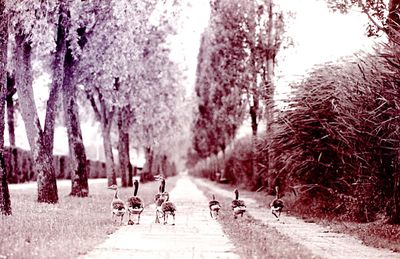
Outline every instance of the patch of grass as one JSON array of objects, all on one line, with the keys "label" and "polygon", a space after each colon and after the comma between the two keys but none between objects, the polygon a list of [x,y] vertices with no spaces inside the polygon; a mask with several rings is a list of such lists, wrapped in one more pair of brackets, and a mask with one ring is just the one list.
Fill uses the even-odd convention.
[{"label": "patch of grass", "polygon": [[[231,199],[222,197],[217,197],[222,207],[218,220],[222,227],[224,232],[234,244],[236,248],[236,253],[242,258],[317,258],[311,254],[308,249],[301,245],[292,241],[289,237],[281,234],[273,227],[264,224],[260,221],[253,218],[247,213],[243,216],[235,220],[231,208]],[[197,186],[205,193],[210,193],[211,190],[202,186]]]},{"label": "patch of grass", "polygon": [[[87,252],[106,239],[108,235],[116,231],[119,227],[119,223],[115,224],[111,219],[110,203],[115,192],[106,188],[106,183],[90,183],[90,196],[86,198],[77,198],[68,196],[71,187],[59,187],[59,203],[55,205],[36,203],[36,189],[10,190],[12,202],[13,215],[8,217],[2,217],[0,223],[0,232],[2,236],[0,240],[0,258],[74,258]],[[144,201],[145,205],[153,203],[154,196],[158,191],[158,181],[139,185],[139,195]],[[133,195],[133,188],[119,188],[119,197],[124,200]],[[176,177],[167,179],[169,189],[172,189],[176,181]],[[123,223],[127,224],[127,214]]]},{"label": "patch of grass", "polygon": [[400,226],[387,224],[382,221],[379,221],[368,223],[340,222],[336,221],[330,221],[318,219],[317,218],[316,222],[323,225],[328,226],[334,231],[340,233],[345,233],[354,236],[363,241],[364,244],[375,247],[380,248],[384,248],[389,249],[396,252],[400,252]]}]

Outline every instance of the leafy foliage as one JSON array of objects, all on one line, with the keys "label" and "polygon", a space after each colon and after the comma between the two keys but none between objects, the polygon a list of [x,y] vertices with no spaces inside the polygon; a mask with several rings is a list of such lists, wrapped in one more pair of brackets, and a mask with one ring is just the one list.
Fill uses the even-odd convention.
[{"label": "leafy foliage", "polygon": [[212,5],[213,8],[208,28],[203,34],[198,59],[196,86],[196,93],[199,99],[198,116],[194,124],[194,129],[193,145],[195,149],[201,157],[206,157],[221,150],[225,150],[234,137],[238,128],[242,121],[244,113],[243,90],[246,84],[246,60],[248,56],[244,46],[245,42],[245,37],[244,32],[241,28],[244,17],[238,10],[240,6],[240,1],[214,1]]},{"label": "leafy foliage", "polygon": [[295,97],[291,99],[288,110],[280,114],[270,149],[272,150],[278,177],[294,188],[305,193],[304,197],[314,197],[315,200],[332,199],[337,201],[329,204],[325,202],[323,210],[328,213],[343,213],[355,219],[366,221],[373,219],[378,212],[391,214],[393,189],[386,187],[394,185],[400,138],[398,110],[399,82],[392,69],[388,67],[385,58],[378,54],[368,54],[355,61],[349,60],[341,64],[327,64],[313,72],[310,77],[298,85],[293,86],[296,90]]}]

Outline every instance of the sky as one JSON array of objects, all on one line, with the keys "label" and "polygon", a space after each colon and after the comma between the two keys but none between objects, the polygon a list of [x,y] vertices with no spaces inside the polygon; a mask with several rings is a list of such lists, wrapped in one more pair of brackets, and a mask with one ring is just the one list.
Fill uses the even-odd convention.
[{"label": "sky", "polygon": [[[278,62],[275,73],[276,77],[277,95],[280,96],[288,90],[287,83],[299,81],[314,65],[338,59],[343,56],[347,56],[361,49],[369,49],[374,41],[365,35],[368,18],[357,10],[353,10],[348,14],[335,13],[329,10],[324,0],[280,0],[275,2],[279,8],[285,12],[291,12],[295,15],[287,20],[287,33],[293,42],[293,46],[281,50],[278,56]],[[182,27],[177,36],[174,37],[172,56],[175,60],[186,65],[187,69],[186,73],[187,79],[186,89],[189,93],[193,92],[200,36],[208,22],[210,13],[209,0],[183,0],[186,4],[185,13],[181,21]]]},{"label": "sky", "polygon": [[[365,31],[367,19],[363,14],[353,11],[346,15],[331,12],[326,6],[324,0],[279,0],[278,2],[282,10],[295,12],[295,16],[288,22],[287,33],[291,36],[294,46],[281,50],[278,56],[278,62],[275,73],[276,77],[277,97],[281,98],[288,90],[288,83],[301,79],[314,65],[337,59],[342,56],[350,55],[360,49],[369,49],[373,41],[365,36]],[[176,36],[171,38],[172,53],[171,57],[178,62],[185,68],[186,81],[184,87],[188,94],[193,94],[199,46],[201,34],[207,25],[210,13],[209,0],[184,0],[184,14],[176,22],[180,28]],[[94,160],[103,154],[102,143],[99,139],[99,128],[92,122],[82,123],[84,141],[86,146],[92,146]],[[44,107],[48,93],[43,92],[41,85],[49,83],[49,78],[44,75],[34,81],[35,96],[36,102]],[[58,127],[55,133],[55,139],[64,140],[55,143],[55,154],[68,154],[66,132],[63,127]],[[17,145],[25,149],[29,149],[23,122],[19,119],[17,130]],[[240,135],[247,134],[250,130],[249,126],[245,126],[239,133]],[[44,121],[44,113],[39,115]],[[6,145],[8,138],[6,130]]]},{"label": "sky", "polygon": [[361,49],[370,49],[373,43],[373,39],[366,36],[366,26],[368,22],[368,17],[357,10],[351,10],[349,14],[343,14],[329,10],[324,0],[280,0],[279,3],[283,10],[295,12],[295,17],[289,21],[287,34],[291,36],[294,44],[292,47],[281,50],[278,57],[278,62],[276,70],[276,83],[278,92],[283,92],[287,90],[287,84],[290,82],[295,82],[302,78],[314,65],[336,60],[341,57],[351,55]]}]

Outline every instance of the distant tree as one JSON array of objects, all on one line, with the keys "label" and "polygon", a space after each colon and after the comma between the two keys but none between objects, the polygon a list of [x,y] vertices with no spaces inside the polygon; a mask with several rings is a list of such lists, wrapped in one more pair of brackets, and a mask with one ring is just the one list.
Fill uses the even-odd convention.
[{"label": "distant tree", "polygon": [[[209,58],[210,70],[208,75],[211,79],[212,102],[214,107],[212,113],[214,120],[217,137],[217,145],[222,152],[223,156],[222,162],[224,163],[224,159],[225,150],[235,136],[237,130],[242,123],[244,113],[243,90],[247,84],[247,80],[246,60],[248,56],[244,45],[245,41],[245,35],[242,29],[244,17],[240,11],[240,1],[224,1],[220,0],[214,2],[211,14],[212,18],[211,23],[212,32]],[[224,179],[223,170],[220,178]]]},{"label": "distant tree", "polygon": [[207,27],[201,38],[200,48],[197,60],[196,80],[195,85],[195,90],[198,100],[198,111],[192,129],[192,146],[200,158],[206,158],[218,151],[218,147],[216,139],[215,122],[214,124],[213,109],[211,79],[209,76],[211,69],[209,56],[209,52],[211,48],[210,35],[211,37],[211,29]]},{"label": "distant tree", "polygon": [[[109,184],[115,184],[116,174],[111,142],[111,126],[114,120],[113,118],[116,113],[124,112],[121,116],[133,117],[131,121],[127,118],[120,118],[125,125],[121,124],[121,128],[130,128],[135,135],[137,146],[145,146],[148,154],[152,154],[153,144],[158,143],[161,135],[165,135],[164,126],[168,125],[168,117],[164,116],[170,111],[166,109],[159,109],[165,103],[163,97],[168,99],[169,93],[167,76],[169,54],[164,45],[169,29],[169,24],[161,21],[158,25],[152,24],[150,17],[154,14],[158,3],[150,1],[116,1],[111,11],[111,16],[105,21],[98,24],[93,40],[89,42],[87,51],[83,54],[85,62],[81,65],[82,71],[81,81],[85,88],[86,94],[101,125],[102,129]],[[131,131],[123,130],[119,140],[126,143],[119,143],[122,154],[123,169],[127,163],[129,140],[126,135]]]},{"label": "distant tree", "polygon": [[[274,90],[273,77],[277,54],[282,43],[284,28],[282,13],[275,10],[273,1],[265,1],[259,2],[248,0],[238,0],[232,1],[216,0],[211,2],[212,11],[208,28],[203,36],[198,59],[197,80],[198,89],[202,88],[207,90],[197,90],[197,94],[200,98],[199,111],[199,116],[196,122],[196,132],[194,136],[194,143],[198,148],[206,143],[210,145],[212,141],[216,141],[219,150],[223,150],[235,135],[237,128],[241,125],[243,117],[243,100],[247,95],[253,134],[253,145],[252,174],[259,178],[257,166],[255,145],[257,140],[258,123],[261,116],[260,102],[264,102],[268,133],[273,119],[274,99],[273,101]],[[209,129],[211,120],[214,128],[209,130],[210,134],[216,134],[215,140],[204,141],[206,136],[199,127],[200,120],[207,120]],[[207,109],[213,109],[210,113],[215,118],[207,117]],[[206,69],[207,65],[211,69]]]},{"label": "distant tree", "polygon": [[5,120],[4,116],[5,112],[5,106],[7,78],[6,66],[7,62],[7,56],[8,34],[8,15],[6,9],[5,0],[0,0],[0,176],[1,180],[0,191],[0,211],[2,215],[11,215],[12,213],[10,197],[8,186],[7,177],[7,172],[5,167],[4,154],[4,136]]},{"label": "distant tree", "polygon": [[[255,83],[257,87],[251,91],[253,98],[253,104],[256,104],[260,94],[261,95],[265,105],[266,133],[266,140],[270,143],[269,137],[272,136],[272,125],[274,121],[274,112],[275,108],[274,101],[274,94],[275,90],[274,79],[274,73],[276,62],[276,58],[283,42],[284,30],[284,16],[281,11],[277,11],[273,0],[269,0],[258,6],[256,11],[253,13],[256,27],[253,29],[251,23],[248,23],[249,32],[248,45],[251,50],[251,67],[255,69],[253,72],[252,83]],[[253,170],[257,170],[256,178],[267,177],[268,190],[271,194],[274,190],[275,184],[275,180],[277,176],[270,160],[270,152],[265,155],[266,161],[266,174],[259,175],[258,169],[253,162]],[[261,79],[258,85],[255,77]],[[257,111],[257,105],[253,105],[253,109]],[[254,140],[253,138],[253,154],[254,152]],[[255,179],[258,181],[261,179]]]}]

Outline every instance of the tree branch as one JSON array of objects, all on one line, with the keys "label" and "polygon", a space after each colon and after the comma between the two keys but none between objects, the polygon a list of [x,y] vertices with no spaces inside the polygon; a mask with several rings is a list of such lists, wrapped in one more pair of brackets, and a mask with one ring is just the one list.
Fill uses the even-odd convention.
[{"label": "tree branch", "polygon": [[93,96],[88,89],[85,90],[88,101],[89,100],[95,114],[96,119],[100,122],[101,122],[101,115],[94,98]]}]

